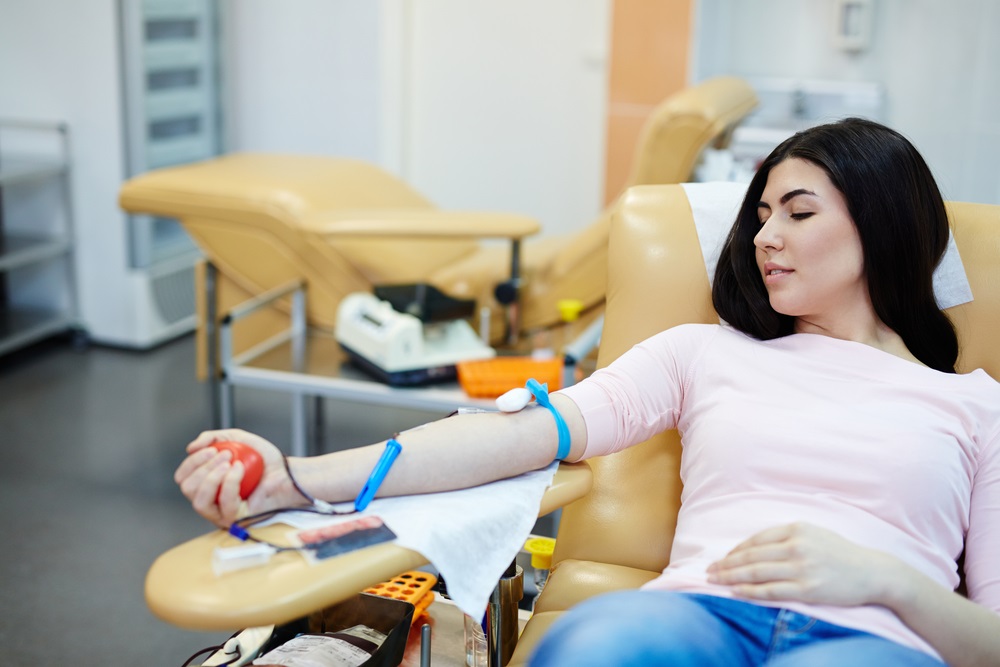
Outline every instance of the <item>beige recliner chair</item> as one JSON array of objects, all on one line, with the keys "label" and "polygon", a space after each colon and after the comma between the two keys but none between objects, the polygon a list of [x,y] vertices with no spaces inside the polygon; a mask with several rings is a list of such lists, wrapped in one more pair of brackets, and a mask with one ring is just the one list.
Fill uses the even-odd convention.
[{"label": "beige recliner chair", "polygon": [[[491,340],[502,340],[505,320],[493,296],[494,287],[511,276],[511,257],[507,247],[481,246],[477,237],[503,237],[517,241],[538,231],[537,223],[524,217],[440,211],[406,184],[374,166],[356,161],[319,157],[264,154],[233,154],[204,162],[154,171],[130,179],[120,190],[120,204],[126,211],[178,218],[218,272],[212,304],[206,302],[205,271],[198,273],[199,369],[204,374],[207,356],[205,325],[210,311],[220,317],[237,303],[296,278],[307,283],[307,317],[311,326],[332,332],[340,299],[350,292],[371,290],[372,285],[427,282],[453,297],[473,299],[493,309]],[[704,147],[727,143],[733,129],[758,103],[748,83],[734,77],[719,77],[697,84],[667,99],[652,115],[644,128],[628,185],[688,181]],[[591,314],[599,312],[605,296],[609,209],[586,228],[570,237],[554,237],[526,244],[520,264],[521,283],[517,325],[522,332],[559,324],[558,299],[577,298]],[[287,327],[287,315],[268,312],[234,331],[233,352],[238,353]]]},{"label": "beige recliner chair", "polygon": [[[565,609],[598,593],[640,586],[658,576],[668,561],[681,491],[679,476],[680,446],[677,431],[668,431],[623,452],[564,467],[577,482],[566,487],[590,484],[588,494],[563,508],[550,577],[522,634],[509,665],[524,665],[538,640]],[[712,305],[708,278],[688,196],[681,185],[636,187],[626,192],[610,225],[607,311],[598,364],[605,365],[638,342],[666,328],[689,322],[717,323]],[[258,624],[282,622],[345,598],[393,573],[424,563],[415,553],[386,544],[341,556],[334,567],[310,566],[303,571],[287,560],[259,576],[253,569],[219,578],[211,574],[210,557],[225,535],[212,532],[158,559],[146,581],[147,598],[156,615],[186,628],[215,629],[236,627],[239,622]],[[1000,206],[949,202],[948,207],[954,235],[975,301],[947,310],[958,332],[960,346],[959,371],[981,368],[1000,380]],[[567,497],[579,497],[575,491],[568,496],[557,492],[544,506],[549,509],[562,505]],[[262,602],[260,590],[267,590],[267,600]]]},{"label": "beige recliner chair", "polygon": [[[591,596],[608,591],[638,587],[658,576],[667,564],[680,500],[680,443],[677,431],[670,431],[620,453],[587,461],[594,472],[591,493],[563,509],[550,577],[523,632],[510,665],[525,664],[539,638],[564,610]],[[707,273],[685,190],[679,185],[635,187],[625,194],[611,224],[607,310],[597,365],[604,366],[638,342],[658,332],[686,322],[718,323],[712,304]],[[958,332],[960,345],[959,371],[983,368],[993,377],[1000,380],[1000,239],[1000,206],[949,202],[948,207],[954,235],[975,301],[947,309]]]}]

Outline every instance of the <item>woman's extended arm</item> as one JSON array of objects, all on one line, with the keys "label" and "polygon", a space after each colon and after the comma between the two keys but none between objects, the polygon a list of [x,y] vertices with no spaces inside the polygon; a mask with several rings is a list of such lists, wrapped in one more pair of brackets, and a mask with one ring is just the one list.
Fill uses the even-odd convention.
[{"label": "woman's extended arm", "polygon": [[[465,488],[513,476],[548,465],[555,458],[558,440],[554,416],[546,409],[533,404],[521,412],[460,415],[402,432],[397,439],[404,448],[379,489],[378,496],[403,495]],[[238,492],[243,473],[242,464],[230,464],[230,453],[216,453],[210,444],[224,440],[239,440],[257,449],[263,455],[265,468],[262,481],[247,500],[248,510],[253,513],[286,506],[302,505],[304,499],[291,485],[279,450],[261,437],[238,430],[206,431],[188,445],[188,455],[175,474],[175,479],[197,512],[217,525],[226,526],[237,517],[241,503]],[[385,442],[314,457],[289,459],[290,470],[301,486],[315,497],[332,502],[354,500],[384,449]],[[554,394],[551,400],[568,424],[571,440],[570,461],[578,460],[586,448],[586,427],[582,416],[572,399]]]},{"label": "woman's extended arm", "polygon": [[793,600],[817,604],[852,606],[872,604],[888,608],[935,649],[951,667],[982,667],[1000,664],[1000,615],[947,589],[897,558],[883,552],[859,546],[825,529],[807,524],[790,524],[762,531],[736,547],[724,558],[709,567],[709,581],[730,586],[736,596],[759,600]]}]

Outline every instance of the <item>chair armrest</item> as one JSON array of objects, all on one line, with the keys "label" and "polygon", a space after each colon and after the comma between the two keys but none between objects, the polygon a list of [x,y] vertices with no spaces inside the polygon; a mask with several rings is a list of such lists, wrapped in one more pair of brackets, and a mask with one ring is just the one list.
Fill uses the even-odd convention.
[{"label": "chair armrest", "polygon": [[[199,630],[227,630],[287,622],[351,597],[367,587],[428,563],[425,556],[392,542],[379,544],[345,554],[311,565],[298,554],[287,552],[274,555],[266,565],[216,576],[211,568],[214,548],[240,544],[226,532],[218,530],[174,547],[156,559],[147,574],[145,585],[146,601],[152,612],[161,619],[177,626]],[[587,495],[592,483],[591,468],[585,463],[561,463],[541,502],[539,516]],[[259,530],[266,538],[281,540],[288,526],[273,525]]]},{"label": "chair armrest", "polygon": [[502,238],[517,240],[538,233],[541,227],[537,220],[523,215],[502,213],[406,209],[376,209],[348,211],[328,211],[306,215],[301,222],[302,229],[329,238],[389,237],[396,238],[454,239],[463,238]]}]

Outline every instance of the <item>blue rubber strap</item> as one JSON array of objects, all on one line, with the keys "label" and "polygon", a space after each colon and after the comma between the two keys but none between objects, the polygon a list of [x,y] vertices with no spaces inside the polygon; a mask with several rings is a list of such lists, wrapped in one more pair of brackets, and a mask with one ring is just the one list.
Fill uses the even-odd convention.
[{"label": "blue rubber strap", "polygon": [[550,411],[556,422],[558,437],[558,447],[556,457],[557,460],[563,460],[570,454],[571,444],[571,438],[568,426],[565,420],[555,407],[551,404],[548,393],[547,384],[542,384],[533,378],[526,382],[526,387],[534,397],[537,403]]}]

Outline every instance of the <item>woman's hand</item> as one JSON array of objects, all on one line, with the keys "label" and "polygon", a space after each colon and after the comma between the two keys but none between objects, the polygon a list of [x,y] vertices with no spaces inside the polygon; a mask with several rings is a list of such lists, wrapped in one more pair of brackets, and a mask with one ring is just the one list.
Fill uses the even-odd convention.
[{"label": "woman's hand", "polygon": [[854,606],[875,603],[881,598],[889,573],[901,563],[887,554],[857,545],[828,530],[806,523],[795,523],[764,530],[737,546],[724,557],[708,567],[708,581],[729,586],[738,597],[765,600],[786,600],[840,606]]},{"label": "woman's hand", "polygon": [[[203,432],[187,446],[188,457],[179,465],[174,477],[182,492],[191,502],[194,509],[205,518],[224,529],[242,515],[253,514],[281,507],[295,506],[302,503],[303,499],[292,486],[285,468],[282,454],[277,447],[265,439],[237,428]],[[225,441],[234,441],[249,445],[261,455],[264,465],[263,474],[259,483],[244,503],[238,493],[245,472],[243,464],[238,461],[234,463],[230,452],[216,450],[211,444]]]}]

